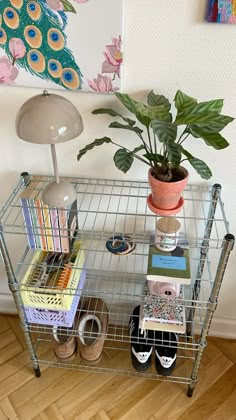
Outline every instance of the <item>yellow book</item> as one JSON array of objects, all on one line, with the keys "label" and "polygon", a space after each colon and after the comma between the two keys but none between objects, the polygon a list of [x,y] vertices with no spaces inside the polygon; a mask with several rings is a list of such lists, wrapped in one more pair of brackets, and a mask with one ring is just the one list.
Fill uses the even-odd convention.
[{"label": "yellow book", "polygon": [[42,203],[42,209],[43,217],[45,232],[46,239],[47,243],[47,247],[48,251],[53,252],[54,252],[54,246],[52,234],[52,227],[51,223],[50,210],[48,205]]}]

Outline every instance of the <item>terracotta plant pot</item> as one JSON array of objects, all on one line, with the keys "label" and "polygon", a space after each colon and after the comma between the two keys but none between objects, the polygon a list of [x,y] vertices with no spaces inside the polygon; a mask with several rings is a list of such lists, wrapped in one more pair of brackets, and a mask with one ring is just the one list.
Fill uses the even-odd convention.
[{"label": "terracotta plant pot", "polygon": [[162,214],[170,214],[169,210],[171,213],[176,211],[176,214],[183,206],[184,201],[181,197],[182,192],[186,186],[188,179],[188,171],[183,167],[179,167],[183,172],[185,176],[184,178],[178,181],[174,182],[165,182],[158,180],[152,176],[152,169],[149,170],[148,175],[148,179],[152,194],[151,195],[151,205],[157,210],[156,213],[160,210]]}]

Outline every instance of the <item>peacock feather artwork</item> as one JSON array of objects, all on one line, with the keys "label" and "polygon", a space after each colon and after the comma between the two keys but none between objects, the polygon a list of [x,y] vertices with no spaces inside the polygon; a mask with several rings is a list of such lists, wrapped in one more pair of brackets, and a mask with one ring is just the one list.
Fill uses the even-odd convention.
[{"label": "peacock feather artwork", "polygon": [[[14,84],[30,86],[63,88],[76,91],[83,90],[105,93],[120,89],[120,69],[122,61],[121,41],[123,5],[121,0],[0,0],[0,84]],[[111,33],[111,28],[117,32]],[[106,57],[103,62],[101,56]]]},{"label": "peacock feather artwork", "polygon": [[225,23],[236,23],[236,0],[208,0],[207,10],[207,14],[206,18],[208,22]]}]

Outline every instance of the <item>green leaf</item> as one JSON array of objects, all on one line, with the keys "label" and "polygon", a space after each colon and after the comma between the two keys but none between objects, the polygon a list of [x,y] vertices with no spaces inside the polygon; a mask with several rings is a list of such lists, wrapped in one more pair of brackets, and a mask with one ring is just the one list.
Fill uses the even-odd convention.
[{"label": "green leaf", "polygon": [[188,112],[197,104],[197,100],[187,95],[183,92],[179,90],[176,93],[174,100],[175,102],[175,106],[179,114],[186,111]]},{"label": "green leaf", "polygon": [[168,143],[167,143],[168,159],[170,161],[174,168],[178,168],[180,164],[181,158],[182,147],[176,143],[172,142]]},{"label": "green leaf", "polygon": [[151,161],[156,162],[160,162],[160,163],[164,161],[164,157],[162,155],[153,153],[147,153],[143,155],[146,158],[151,162]]},{"label": "green leaf", "polygon": [[155,119],[159,119],[167,121],[171,121],[171,115],[168,111],[167,107],[164,105],[155,106],[153,107],[147,106],[141,102],[136,101],[132,99],[129,95],[120,93],[119,92],[115,92],[116,97],[117,97],[128,110],[133,113],[140,122],[147,127],[149,127],[151,120]]},{"label": "green leaf", "polygon": [[157,120],[153,120],[151,124],[154,132],[157,136],[160,142],[162,142],[166,143],[169,141],[175,141],[177,133],[177,125],[173,123],[165,123],[167,122]]},{"label": "green leaf", "polygon": [[211,125],[214,127],[215,124],[222,125],[226,126],[226,125],[234,120],[234,118],[216,113],[210,112],[205,112],[197,114],[193,114],[188,112],[184,113],[182,113],[177,115],[175,123],[179,125],[185,124],[186,125],[191,125],[193,124],[199,126]]},{"label": "green leaf", "polygon": [[132,152],[135,154],[141,150],[145,149],[144,145],[143,144],[139,146],[135,148],[134,148]]},{"label": "green leaf", "polygon": [[117,122],[112,122],[109,126],[109,128],[117,128],[129,130],[134,132],[138,134],[140,134],[144,131],[138,127],[134,126],[136,127],[130,127],[132,126],[122,124]]},{"label": "green leaf", "polygon": [[213,100],[205,102],[198,103],[191,111],[191,113],[194,113],[211,112],[220,114],[221,110],[222,112],[223,104],[223,99],[216,99],[218,100]]},{"label": "green leaf", "polygon": [[167,112],[171,109],[171,105],[169,101],[165,96],[161,95],[157,95],[152,91],[150,91],[147,98],[147,102],[150,107],[163,106],[167,111]]},{"label": "green leaf", "polygon": [[125,107],[132,113],[133,113],[140,122],[147,127],[150,125],[150,118],[148,117],[144,114],[145,108],[147,108],[142,102],[138,102],[132,99],[128,94],[124,94],[117,92],[115,92],[116,97],[120,100]]},{"label": "green leaf", "polygon": [[85,155],[88,151],[93,149],[94,147],[99,146],[100,146],[105,143],[112,143],[112,142],[111,138],[106,137],[102,137],[104,138],[97,139],[93,142],[89,144],[84,148],[80,150],[79,155],[78,153],[77,157],[78,162],[84,154]]},{"label": "green leaf", "polygon": [[96,110],[92,111],[92,114],[107,114],[113,117],[116,116],[122,117],[123,116],[114,110],[110,108],[100,108],[98,109],[94,109]]},{"label": "green leaf", "polygon": [[[221,120],[210,124],[201,124],[200,128],[202,132],[207,133],[219,132],[220,131],[228,124],[229,124],[229,121],[225,122]],[[193,129],[194,132],[198,127],[199,129],[199,126],[194,124],[191,124],[191,128],[190,133]],[[194,135],[193,132],[192,134]]]},{"label": "green leaf", "polygon": [[136,123],[136,121],[130,119],[122,116],[121,114],[117,112],[112,109],[106,108],[100,108],[93,111],[92,110],[92,114],[105,114],[109,115],[113,117],[116,116],[121,118],[131,126],[135,125]]},{"label": "green leaf", "polygon": [[69,12],[76,13],[76,11],[72,5],[68,0],[61,0],[61,2],[63,5],[64,12]]},{"label": "green leaf", "polygon": [[205,162],[197,158],[193,157],[194,158],[190,159],[189,160],[190,163],[197,172],[201,177],[202,178],[206,180],[210,178],[212,175],[212,173],[210,169]]},{"label": "green leaf", "polygon": [[186,150],[182,147],[182,152],[187,158],[189,162],[201,177],[202,178],[207,180],[208,179],[212,176],[212,173],[210,169],[207,164],[203,161],[193,156]]},{"label": "green leaf", "polygon": [[161,106],[151,107],[146,107],[146,108],[143,113],[149,117],[151,121],[155,119],[157,119],[161,121],[170,122],[172,121],[172,117],[171,113],[169,113],[165,107],[160,105]]},{"label": "green leaf", "polygon": [[193,135],[198,138],[202,138],[208,146],[211,146],[218,150],[220,150],[225,148],[230,145],[229,144],[225,138],[219,133],[218,132],[210,133],[206,133],[199,128],[197,127],[194,129],[193,130],[191,126],[190,129],[190,130]]},{"label": "green leaf", "polygon": [[116,167],[125,173],[129,170],[132,165],[134,159],[133,154],[129,152],[125,149],[119,149],[115,154],[113,158],[115,163]]}]

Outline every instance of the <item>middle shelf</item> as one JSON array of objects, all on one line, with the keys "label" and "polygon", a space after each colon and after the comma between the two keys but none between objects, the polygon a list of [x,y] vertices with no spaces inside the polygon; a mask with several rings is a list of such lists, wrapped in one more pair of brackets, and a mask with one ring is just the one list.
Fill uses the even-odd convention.
[{"label": "middle shelf", "polygon": [[[81,247],[78,254],[84,254],[84,257],[74,270],[74,276],[76,276],[76,271],[86,270],[86,279],[82,288],[79,283],[78,289],[72,285],[60,291],[53,282],[50,286],[50,288],[41,286],[39,291],[32,283],[21,282],[26,272],[31,267],[37,265],[33,259],[34,252],[27,247],[18,265],[16,274],[19,279],[21,293],[27,293],[34,292],[36,297],[38,293],[46,293],[49,289],[51,294],[70,295],[82,294],[85,296],[93,296],[100,297],[106,300],[108,304],[125,305],[139,303],[143,296],[143,290],[146,277],[149,245],[142,243],[136,243],[136,249],[132,254],[126,255],[115,255],[106,250],[105,241],[95,240],[81,240]],[[213,283],[212,265],[210,259],[210,252],[205,259],[204,269],[200,280],[197,276],[198,267],[201,262],[201,256],[199,259],[199,250],[190,249],[190,260],[192,277],[191,284],[182,286],[183,294],[179,300],[186,308],[190,307],[194,303],[199,310],[206,310]],[[193,293],[196,281],[201,284],[198,299],[193,298]],[[61,266],[53,266],[52,262],[52,270],[59,270]]]},{"label": "middle shelf", "polygon": [[[107,306],[109,315],[107,332],[106,333],[106,340],[113,342],[113,347],[119,349],[121,345],[130,343],[130,333],[128,326],[134,307],[140,304],[140,302],[129,302],[125,304],[111,304],[108,300],[104,300]],[[199,334],[201,330],[205,312],[201,311],[197,307],[195,315],[195,319],[190,321],[186,319],[187,329],[189,325],[194,334],[190,335],[184,334],[179,335],[181,338],[178,344],[178,348],[184,350],[189,350],[194,351],[198,350],[198,343],[195,339],[195,334]],[[62,326],[63,334],[78,337],[78,331],[79,319],[84,315],[92,313],[86,309],[86,303],[89,298],[82,295],[75,317],[75,320],[72,327],[68,328]],[[50,335],[52,338],[53,327],[49,325],[33,323],[29,323],[27,326],[27,330],[31,333],[35,333],[38,338],[45,339],[45,336]],[[90,338],[96,339],[99,337],[99,333],[90,329],[89,334]],[[94,314],[100,318],[101,318],[104,312],[97,310]],[[147,337],[145,342],[148,344],[152,344],[153,340]],[[135,338],[139,339],[139,332],[141,335],[141,330],[137,333]]]}]

